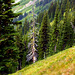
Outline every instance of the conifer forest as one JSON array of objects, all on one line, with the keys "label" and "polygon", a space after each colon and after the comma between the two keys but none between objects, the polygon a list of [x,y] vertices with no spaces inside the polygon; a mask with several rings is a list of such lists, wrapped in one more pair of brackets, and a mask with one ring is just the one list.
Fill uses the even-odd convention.
[{"label": "conifer forest", "polygon": [[75,0],[0,0],[0,75],[75,75]]}]

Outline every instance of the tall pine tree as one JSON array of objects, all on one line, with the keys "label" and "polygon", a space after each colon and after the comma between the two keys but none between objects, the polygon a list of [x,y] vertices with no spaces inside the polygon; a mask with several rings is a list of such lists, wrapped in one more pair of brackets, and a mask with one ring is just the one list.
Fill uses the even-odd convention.
[{"label": "tall pine tree", "polygon": [[17,63],[18,65],[17,60],[18,56],[18,52],[17,48],[14,43],[15,39],[14,38],[15,33],[14,35],[15,31],[14,28],[14,24],[18,24],[20,22],[17,22],[13,23],[13,18],[18,17],[16,16],[20,15],[12,12],[12,8],[13,4],[12,6],[13,0],[6,0],[8,1],[4,0],[0,0],[0,74],[5,75],[12,72],[16,71]]},{"label": "tall pine tree", "polygon": [[25,35],[29,29],[29,21],[28,23],[27,18],[25,18],[25,22],[23,27],[23,31]]},{"label": "tall pine tree", "polygon": [[69,6],[69,0],[67,0],[66,8],[64,16],[64,20],[63,18],[64,22],[63,25],[61,27],[60,31],[60,35],[59,46],[59,50],[63,50],[63,49],[71,47],[73,44],[73,35],[74,33],[72,27],[70,23],[70,19],[68,15],[69,13],[69,8],[70,4]]},{"label": "tall pine tree", "polygon": [[45,58],[47,54],[49,51],[49,44],[50,40],[49,42],[50,38],[50,28],[49,19],[47,11],[44,15],[41,25],[41,27],[39,31],[39,47],[38,51],[39,57],[37,58],[41,59]]},{"label": "tall pine tree", "polygon": [[52,39],[53,45],[52,43],[54,52],[56,52],[57,44],[58,33],[58,31],[59,33],[58,28],[59,16],[58,17],[59,13],[59,1],[58,1],[56,10],[54,19],[53,30],[52,35]]}]

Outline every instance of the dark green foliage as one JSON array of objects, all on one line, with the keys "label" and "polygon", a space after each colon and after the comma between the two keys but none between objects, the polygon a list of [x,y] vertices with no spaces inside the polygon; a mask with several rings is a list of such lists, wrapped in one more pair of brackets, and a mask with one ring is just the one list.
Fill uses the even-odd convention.
[{"label": "dark green foliage", "polygon": [[23,39],[22,43],[23,41],[23,49],[22,56],[23,54],[22,61],[22,67],[23,69],[26,65],[26,59],[27,61],[26,57],[28,52],[28,35],[26,35],[28,34],[24,35]]},{"label": "dark green foliage", "polygon": [[69,21],[67,21],[67,18],[64,18],[64,22],[61,29],[60,30],[60,35],[59,46],[59,50],[63,50],[64,49],[72,46],[73,44],[73,30],[71,25]]},{"label": "dark green foliage", "polygon": [[[57,2],[52,2],[48,10],[48,14],[49,14],[50,21],[52,21],[55,15],[56,8],[57,6]],[[63,15],[65,11],[66,7],[67,0],[59,0],[59,9],[60,9],[59,13],[60,11],[59,16],[60,20],[63,19]],[[75,6],[74,5],[75,1],[73,0],[71,1],[70,2],[70,6],[69,4],[70,8],[74,9]],[[51,18],[52,18],[52,19],[51,20]]]},{"label": "dark green foliage", "polygon": [[[49,18],[51,18],[51,17],[54,18],[56,7],[57,3],[56,2],[54,3],[52,2],[48,10]],[[54,19],[50,19],[52,20]]]},{"label": "dark green foliage", "polygon": [[41,6],[45,6],[46,4],[51,2],[53,0],[43,0],[45,1],[42,0],[36,3],[36,7]]},{"label": "dark green foliage", "polygon": [[[16,22],[14,23],[13,22],[13,18],[18,17],[16,16],[20,15],[12,12],[12,6],[14,6],[10,3],[13,3],[13,0],[6,0],[8,1],[4,0],[0,0],[0,74],[3,74],[1,75],[5,74],[4,75],[10,73],[15,72],[18,64],[17,60],[19,56],[18,57],[18,53],[19,53],[15,44],[14,43],[15,41],[14,36],[15,34],[14,25],[15,23],[16,24]],[[18,24],[19,23],[18,21],[17,24]]]},{"label": "dark green foliage", "polygon": [[61,16],[63,17],[64,12],[65,12],[67,0],[63,0],[61,6],[61,14],[62,12]]},{"label": "dark green foliage", "polygon": [[64,22],[60,29],[60,35],[59,46],[59,50],[63,50],[63,49],[71,47],[73,44],[73,36],[74,32],[72,28],[72,25],[70,24],[70,20],[68,12],[69,12],[69,0],[67,0],[66,10],[65,11]]},{"label": "dark green foliage", "polygon": [[49,53],[49,44],[50,40],[49,42],[50,36],[50,26],[49,21],[48,14],[47,11],[44,15],[41,25],[41,27],[39,31],[39,50],[38,48],[39,59],[43,59],[44,58],[44,54],[47,55],[45,54]]},{"label": "dark green foliage", "polygon": [[47,3],[51,2],[51,0],[45,0],[42,2],[43,4],[44,7]]},{"label": "dark green foliage", "polygon": [[[18,28],[17,26],[17,30],[18,34],[16,36],[16,42],[15,43],[17,47],[19,52],[19,55],[18,64],[19,62],[18,66],[18,70],[19,70],[25,67],[26,63],[26,57],[28,48],[27,47],[27,43],[28,43],[27,39],[27,35],[23,34],[25,35],[22,35],[22,27],[21,24]],[[25,30],[24,28],[24,32],[25,34]]]},{"label": "dark green foliage", "polygon": [[23,32],[21,33],[26,34],[29,30],[29,23],[25,17],[25,22],[23,28],[22,27],[23,31],[22,29]]},{"label": "dark green foliage", "polygon": [[50,23],[53,19],[53,13],[51,13]]},{"label": "dark green foliage", "polygon": [[15,43],[19,52],[19,57],[18,61],[19,65],[18,63],[18,68],[20,71],[21,67],[22,55],[23,48],[22,37],[22,26],[17,26],[17,35],[15,36],[16,42]]},{"label": "dark green foliage", "polygon": [[38,27],[42,26],[41,25],[41,23],[43,19],[44,12],[41,13],[40,12],[37,18],[37,23],[39,23],[39,26]]},{"label": "dark green foliage", "polygon": [[59,16],[58,17],[59,11],[59,1],[58,3],[55,14],[54,23],[52,27],[53,31],[52,32],[52,37],[51,42],[52,40],[52,45],[50,46],[52,46],[54,51],[56,52],[57,45],[58,33],[59,33],[58,28]]}]

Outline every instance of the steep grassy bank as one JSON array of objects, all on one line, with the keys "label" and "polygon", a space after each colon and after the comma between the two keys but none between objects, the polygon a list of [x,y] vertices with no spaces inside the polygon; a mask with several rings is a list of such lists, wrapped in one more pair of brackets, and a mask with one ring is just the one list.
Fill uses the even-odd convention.
[{"label": "steep grassy bank", "polygon": [[10,75],[75,75],[75,45],[74,47],[67,49],[56,54],[43,60],[37,62],[33,64],[28,66],[21,70],[16,72],[17,73],[9,74]]}]

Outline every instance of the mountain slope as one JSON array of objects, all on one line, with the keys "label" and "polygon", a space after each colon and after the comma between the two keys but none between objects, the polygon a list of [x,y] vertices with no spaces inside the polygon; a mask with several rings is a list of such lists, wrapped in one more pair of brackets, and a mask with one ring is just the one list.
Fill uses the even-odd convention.
[{"label": "mountain slope", "polygon": [[28,66],[21,70],[15,73],[11,74],[8,75],[75,75],[75,45],[74,47],[67,49],[54,55],[43,60],[37,62],[33,64]]},{"label": "mountain slope", "polygon": [[[38,14],[43,11],[48,9],[52,1],[55,1],[53,0],[20,0],[20,4],[12,8],[14,9],[12,9],[14,12],[15,13],[21,12],[23,16],[26,14],[28,14],[26,16],[21,19],[23,23],[25,17],[26,17],[31,20],[32,18],[32,13],[31,15],[32,9],[33,4],[35,4],[35,6],[34,10],[35,14]],[[17,18],[18,20],[18,17]]]},{"label": "mountain slope", "polygon": [[[30,7],[32,7],[33,4],[35,4],[35,8],[39,7],[40,8],[39,6],[41,5],[42,8],[43,3],[45,5],[51,2],[52,0],[48,0],[48,2],[42,0],[17,0],[17,1],[15,1],[15,3],[20,2],[21,3],[13,8],[13,10],[14,12],[21,12],[24,13],[24,12],[28,12],[28,11],[25,11],[27,8],[28,10],[31,9]],[[44,2],[46,2],[45,4]],[[28,8],[30,8],[28,9]],[[20,8],[19,7],[20,7]]]}]

